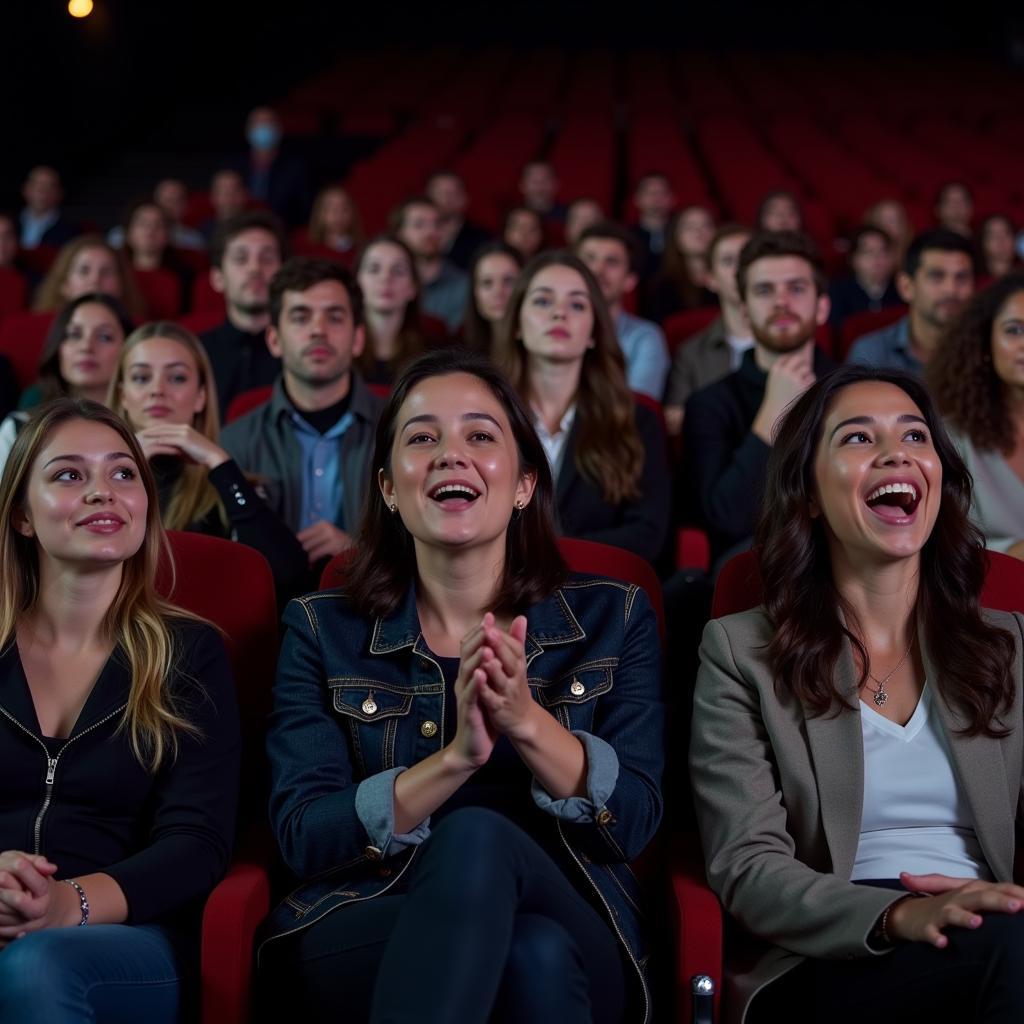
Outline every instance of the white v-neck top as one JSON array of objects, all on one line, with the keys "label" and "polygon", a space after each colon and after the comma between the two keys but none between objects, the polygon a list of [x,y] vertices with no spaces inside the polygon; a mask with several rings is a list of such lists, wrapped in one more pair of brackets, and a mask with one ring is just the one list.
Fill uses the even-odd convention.
[{"label": "white v-neck top", "polygon": [[851,879],[896,879],[902,870],[920,874],[937,872],[953,876],[992,879],[975,832],[972,815],[954,771],[948,743],[927,682],[913,715],[904,727],[896,724],[862,701],[860,706],[864,751],[864,794],[860,838]]}]

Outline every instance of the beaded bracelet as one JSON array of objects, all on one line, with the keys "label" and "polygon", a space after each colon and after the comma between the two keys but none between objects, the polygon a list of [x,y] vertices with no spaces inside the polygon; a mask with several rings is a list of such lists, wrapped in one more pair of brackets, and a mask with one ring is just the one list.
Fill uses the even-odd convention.
[{"label": "beaded bracelet", "polygon": [[90,910],[89,903],[85,892],[83,888],[76,880],[70,879],[63,879],[62,882],[72,887],[77,893],[80,901],[81,919],[78,926],[84,926],[88,924]]},{"label": "beaded bracelet", "polygon": [[888,920],[890,913],[894,907],[908,899],[921,898],[926,898],[928,894],[915,892],[910,892],[887,906],[883,912],[878,925],[877,932],[885,943],[891,946],[895,945],[895,941],[890,935],[888,931]]}]

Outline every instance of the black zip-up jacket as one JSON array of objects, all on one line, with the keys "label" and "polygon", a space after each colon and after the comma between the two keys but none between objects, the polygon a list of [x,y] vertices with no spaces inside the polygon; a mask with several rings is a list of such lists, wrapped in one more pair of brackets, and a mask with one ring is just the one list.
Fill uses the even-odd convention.
[{"label": "black zip-up jacket", "polygon": [[42,854],[56,864],[58,879],[105,871],[119,884],[128,902],[128,923],[196,924],[203,901],[226,870],[231,856],[239,778],[240,737],[234,683],[223,642],[215,629],[202,623],[176,622],[172,628],[176,646],[175,670],[169,687],[179,713],[200,730],[200,738],[180,733],[177,758],[167,756],[155,775],[144,768],[133,755],[126,729],[120,728],[131,681],[124,652],[118,647],[103,668],[68,739],[42,738],[16,643],[9,644],[0,655],[0,848]]}]

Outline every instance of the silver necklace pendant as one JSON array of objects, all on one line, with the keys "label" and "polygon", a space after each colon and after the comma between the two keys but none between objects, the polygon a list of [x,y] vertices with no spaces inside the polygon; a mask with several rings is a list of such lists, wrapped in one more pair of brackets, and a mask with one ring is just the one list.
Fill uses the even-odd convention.
[{"label": "silver necklace pendant", "polygon": [[883,707],[886,703],[888,699],[888,695],[884,688],[884,685],[880,684],[873,696],[873,703],[878,707]]}]

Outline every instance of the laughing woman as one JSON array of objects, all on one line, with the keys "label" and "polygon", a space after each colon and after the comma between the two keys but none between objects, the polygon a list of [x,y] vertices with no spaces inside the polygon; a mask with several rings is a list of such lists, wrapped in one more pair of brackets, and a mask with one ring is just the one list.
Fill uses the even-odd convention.
[{"label": "laughing woman", "polygon": [[18,436],[0,482],[0,847],[0,1020],[9,1024],[73,1022],[174,1024],[188,1015],[186,993],[197,969],[199,922],[204,899],[223,873],[230,857],[238,780],[239,735],[234,690],[223,642],[216,630],[163,601],[153,590],[157,559],[165,543],[152,479],[140,448],[124,422],[98,403],[65,397],[39,409]]},{"label": "laughing woman", "polygon": [[726,996],[727,1019],[757,1021],[813,1019],[843,1022],[925,1020],[1019,1021],[1024,1013],[1024,889],[1013,884],[1014,822],[1021,794],[1024,616],[979,609],[986,564],[981,537],[968,519],[972,483],[922,384],[907,375],[849,365],[818,381],[798,400],[783,422],[772,451],[758,540],[765,598],[763,607],[710,622],[704,635],[693,717],[691,774],[710,883],[747,938],[733,947]]},{"label": "laughing woman", "polygon": [[343,589],[315,594],[289,606],[268,742],[272,771],[271,815],[283,856],[301,884],[272,915],[260,957],[269,1003],[306,1021],[364,1020],[607,1024],[648,1020],[645,924],[635,880],[625,864],[649,842],[660,819],[663,742],[656,624],[646,596],[633,585],[567,574],[551,529],[552,482],[543,450],[513,389],[488,362],[460,351],[422,356],[398,381],[379,425],[375,455],[379,488],[369,501],[354,564]]}]

